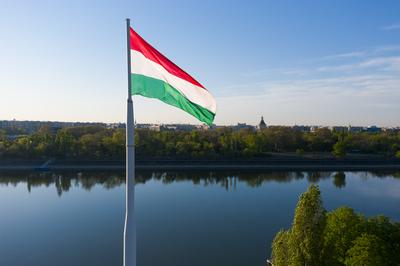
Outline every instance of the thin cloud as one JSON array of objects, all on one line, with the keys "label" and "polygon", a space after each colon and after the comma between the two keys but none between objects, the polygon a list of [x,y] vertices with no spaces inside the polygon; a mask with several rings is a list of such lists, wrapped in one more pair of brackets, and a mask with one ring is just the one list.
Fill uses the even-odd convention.
[{"label": "thin cloud", "polygon": [[399,30],[400,28],[400,23],[396,23],[394,24],[393,24],[382,27],[382,30],[388,31],[395,30]]},{"label": "thin cloud", "polygon": [[359,66],[360,68],[379,67],[383,70],[390,71],[400,71],[400,56],[394,56],[390,57],[379,57],[370,59],[366,61],[360,63]]},{"label": "thin cloud", "polygon": [[359,62],[351,64],[336,65],[330,66],[324,66],[317,68],[317,71],[322,72],[330,72],[335,71],[339,72],[344,71],[353,71],[365,69],[370,68],[374,68],[379,71],[400,71],[400,56],[388,56],[386,57],[378,57],[370,58],[366,60]]},{"label": "thin cloud", "polygon": [[328,77],[317,78],[313,74],[304,79],[280,80],[266,80],[256,94],[250,93],[246,90],[242,90],[236,95],[231,94],[221,98],[221,105],[227,109],[225,116],[235,111],[238,106],[243,109],[236,115],[246,117],[257,113],[266,115],[270,123],[291,124],[354,124],[369,125],[376,124],[378,120],[382,126],[397,126],[399,122],[398,118],[400,95],[400,76],[395,73],[375,74],[349,75],[345,73],[336,73],[334,77]]},{"label": "thin cloud", "polygon": [[353,52],[339,54],[331,55],[323,57],[323,59],[327,60],[332,59],[350,58],[357,57],[361,57],[366,56],[366,53],[363,51],[357,51]]},{"label": "thin cloud", "polygon": [[305,68],[301,66],[288,68],[265,69],[251,73],[256,75],[246,75],[245,78],[253,77],[249,83],[244,79],[238,90],[238,84],[233,85],[229,90],[229,96],[225,90],[222,94],[227,97],[241,97],[246,96],[255,98],[264,96],[273,98],[278,101],[288,101],[301,99],[306,100],[317,95],[321,97],[359,97],[368,98],[370,105],[374,103],[373,99],[382,99],[376,104],[382,106],[393,106],[393,99],[397,103],[400,99],[400,55],[395,55],[385,56],[376,52],[396,51],[400,46],[382,46],[370,50],[353,52],[327,56],[325,58],[337,58],[350,59],[342,64],[338,64],[335,60],[325,62],[316,66]]},{"label": "thin cloud", "polygon": [[[305,71],[301,68],[298,69],[294,68],[290,69],[291,74],[299,72],[304,73],[304,75],[293,75],[289,78],[281,75],[265,76],[260,80],[240,84],[241,89],[239,91],[236,84],[230,90],[230,96],[234,97],[248,95],[258,97],[264,93],[270,96],[275,95],[277,99],[279,94],[284,99],[290,98],[307,97],[314,95],[318,92],[324,92],[324,94],[330,94],[345,95],[351,92],[352,96],[382,95],[382,93],[393,96],[389,100],[396,98],[396,101],[400,100],[399,87],[400,89],[400,80],[399,76],[400,70],[400,56],[377,56],[363,59],[351,64],[334,65],[330,64],[309,69]],[[279,69],[278,73],[284,73],[284,69]],[[236,94],[231,92],[236,90]]]},{"label": "thin cloud", "polygon": [[306,69],[292,68],[265,68],[267,69],[263,69],[252,71],[253,72],[242,73],[242,76],[246,78],[251,78],[264,76],[269,75],[276,75],[280,74],[287,75],[304,75],[306,74],[310,71]]},{"label": "thin cloud", "polygon": [[376,52],[387,52],[400,51],[400,45],[389,45],[385,46],[381,46],[376,48],[375,51]]},{"label": "thin cloud", "polygon": [[[351,71],[376,65],[378,60],[380,64],[389,64],[394,62],[392,61],[397,61],[397,58],[390,57],[386,57],[386,59],[382,59],[376,60],[378,54],[384,54],[390,52],[400,51],[400,45],[389,45],[385,46],[380,46],[364,51],[358,51],[329,55],[310,60],[315,62],[328,61],[333,61],[338,59],[347,60],[353,59],[352,63],[324,65],[314,68],[310,67],[296,68],[267,68],[240,74],[245,78],[251,78],[282,75],[305,76],[315,73],[315,71],[319,72],[338,71]],[[364,59],[366,61],[356,61]],[[395,69],[398,69],[397,65]]]},{"label": "thin cloud", "polygon": [[[270,123],[301,124],[357,124],[368,125],[377,124],[378,120],[382,126],[398,126],[399,122],[398,114],[400,110],[398,103],[400,99],[400,53],[400,45],[374,47],[365,50],[326,56],[323,61],[321,56],[314,61],[314,65],[304,63],[297,67],[287,67],[263,69],[244,76],[239,89],[235,83],[229,93],[224,93],[221,105],[228,109],[226,116],[233,112],[237,106],[241,107],[243,111],[237,116],[242,117],[253,115],[253,113],[268,114],[268,119]],[[251,101],[251,106],[247,105]]]}]

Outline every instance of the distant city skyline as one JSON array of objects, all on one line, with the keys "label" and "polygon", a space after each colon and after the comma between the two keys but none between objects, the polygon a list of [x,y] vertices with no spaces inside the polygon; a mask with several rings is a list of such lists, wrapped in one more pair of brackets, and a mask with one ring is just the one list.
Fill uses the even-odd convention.
[{"label": "distant city skyline", "polygon": [[[294,1],[280,2],[272,1],[234,2],[226,0],[216,1],[127,1],[77,1],[13,1],[5,0],[0,11],[0,36],[2,47],[0,51],[0,120],[81,121],[114,123],[125,122],[127,85],[126,60],[125,18],[131,17],[134,29],[159,50],[197,79],[217,98],[217,113],[215,125],[234,125],[238,123],[257,124],[263,115],[268,125],[311,125],[332,126],[341,125],[393,127],[400,126],[400,22],[398,14],[400,2],[390,1],[319,1]],[[196,119],[178,109],[149,98],[134,97],[135,113],[137,123],[173,124],[178,123],[200,124]]]},{"label": "distant city skyline", "polygon": [[[49,120],[19,120],[13,119],[11,120],[0,120],[0,128],[8,127],[13,124],[17,124],[17,125],[26,123],[29,124],[53,124],[57,125],[60,124],[64,124],[67,126],[73,126],[98,125],[102,124],[105,125],[125,125],[124,121],[105,122],[103,121],[71,121]],[[353,124],[347,124],[349,125],[341,124],[324,125],[320,124],[292,124],[288,125],[278,124],[269,124],[264,118],[265,127],[285,126],[290,127],[316,127],[321,128],[326,127],[330,128],[343,127],[366,128],[393,128],[400,129],[400,125],[396,126],[382,126],[374,124],[369,125]],[[209,127],[204,123],[199,122],[191,123],[159,123],[141,122],[135,121],[137,125],[185,125],[194,126]],[[252,124],[241,121],[235,123],[229,124],[213,124],[213,126],[244,127],[250,126],[251,127],[256,127],[260,125],[260,121],[254,124]]]}]

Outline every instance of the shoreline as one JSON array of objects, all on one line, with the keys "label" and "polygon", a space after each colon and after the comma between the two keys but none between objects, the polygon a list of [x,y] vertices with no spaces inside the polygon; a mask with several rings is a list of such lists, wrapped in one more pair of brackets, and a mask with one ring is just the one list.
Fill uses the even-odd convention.
[{"label": "shoreline", "polygon": [[[380,170],[400,170],[400,160],[349,160],[318,159],[314,160],[218,160],[202,161],[188,160],[158,160],[136,161],[136,170],[181,170],[185,171],[190,170],[246,170],[250,171],[255,170],[282,171],[357,171]],[[59,161],[53,160],[51,161],[18,161],[0,162],[0,171],[47,171],[78,170],[87,171],[110,170],[125,170],[125,161]]]}]

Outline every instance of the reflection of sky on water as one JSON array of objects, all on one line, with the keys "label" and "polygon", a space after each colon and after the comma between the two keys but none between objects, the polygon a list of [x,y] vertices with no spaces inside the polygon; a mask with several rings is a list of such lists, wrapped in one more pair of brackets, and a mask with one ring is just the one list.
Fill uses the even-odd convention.
[{"label": "reflection of sky on water", "polygon": [[371,174],[360,173],[359,176],[364,183],[368,183],[368,186],[357,186],[353,189],[356,190],[358,194],[365,195],[370,197],[379,198],[383,196],[390,197],[394,199],[400,199],[400,181],[399,183],[400,177],[398,180],[387,177],[388,180],[385,180],[385,182],[382,182],[373,175]]},{"label": "reflection of sky on water", "polygon": [[[139,264],[144,266],[157,265],[219,265],[262,265],[269,252],[270,242],[277,231],[290,225],[298,197],[311,182],[320,184],[325,207],[330,210],[346,204],[368,216],[383,214],[400,221],[400,173],[330,172],[234,172],[137,172],[136,207],[138,223],[138,253]],[[94,172],[72,173],[0,173],[0,265],[57,265],[62,266],[77,265],[118,265],[122,263],[121,257],[124,208],[124,172]]]}]

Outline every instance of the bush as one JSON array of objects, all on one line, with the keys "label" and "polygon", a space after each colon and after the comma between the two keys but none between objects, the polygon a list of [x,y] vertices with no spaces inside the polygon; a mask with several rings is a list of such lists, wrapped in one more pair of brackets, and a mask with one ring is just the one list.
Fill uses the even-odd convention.
[{"label": "bush", "polygon": [[304,149],[297,149],[296,152],[296,154],[302,156],[300,155],[304,155]]},{"label": "bush", "polygon": [[343,158],[346,154],[346,145],[344,141],[337,141],[333,146],[333,152],[332,152],[335,157],[339,158]]}]

